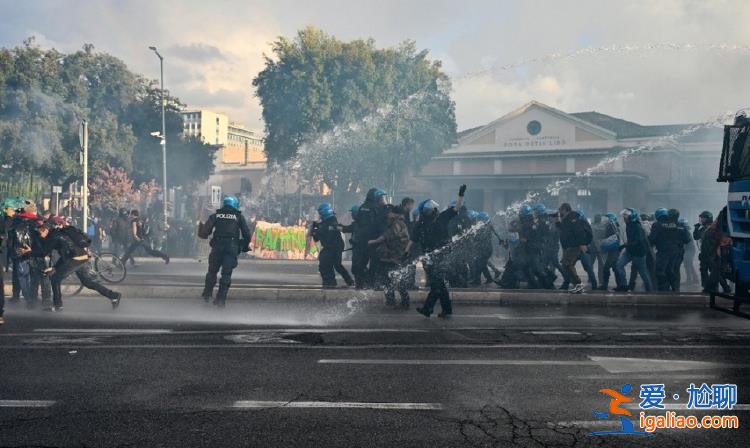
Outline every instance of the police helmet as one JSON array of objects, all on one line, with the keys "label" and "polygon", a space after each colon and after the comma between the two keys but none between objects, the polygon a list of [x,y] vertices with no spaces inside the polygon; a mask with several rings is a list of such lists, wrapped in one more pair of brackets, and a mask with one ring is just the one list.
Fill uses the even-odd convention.
[{"label": "police helmet", "polygon": [[360,206],[355,204],[351,207],[350,212],[353,218],[356,218],[357,214],[358,215],[360,208]]},{"label": "police helmet", "polygon": [[477,217],[478,220],[482,222],[489,222],[490,220],[490,215],[485,212],[478,212]]},{"label": "police helmet", "polygon": [[668,210],[668,216],[672,221],[676,222],[678,221],[680,217],[680,213],[679,210],[672,208]]},{"label": "police helmet", "polygon": [[473,210],[469,210],[466,215],[470,218],[468,219],[474,220],[478,219],[478,217],[479,213],[477,211]]},{"label": "police helmet", "polygon": [[605,214],[605,216],[612,222],[616,222],[617,220],[617,216],[613,213],[610,212]]},{"label": "police helmet", "polygon": [[668,210],[665,208],[659,208],[655,210],[654,215],[655,219],[657,219],[666,218],[668,215]]},{"label": "police helmet", "polygon": [[531,215],[532,213],[532,209],[530,205],[526,204],[522,204],[519,208],[519,215],[523,217],[526,217]]},{"label": "police helmet", "polygon": [[579,208],[574,210],[575,213],[578,214],[580,219],[586,219],[586,216],[583,210]]},{"label": "police helmet", "polygon": [[689,223],[688,219],[684,218],[679,218],[678,220],[678,224],[683,227],[687,228],[689,227]]},{"label": "police helmet", "polygon": [[439,209],[439,204],[435,201],[431,199],[427,199],[427,200],[421,202],[417,208],[420,214],[425,213],[430,213],[434,211],[435,210]]},{"label": "police helmet", "polygon": [[700,213],[699,218],[706,219],[711,222],[713,222],[713,215],[711,212],[707,211],[704,211]]},{"label": "police helmet", "polygon": [[627,209],[623,209],[620,213],[626,221],[634,222],[638,221],[639,217],[638,211],[636,209],[632,208],[625,208]]},{"label": "police helmet", "polygon": [[371,188],[367,193],[366,197],[366,201],[370,202],[379,200],[382,197],[386,196],[386,192],[384,190],[377,188]]},{"label": "police helmet", "polygon": [[328,203],[321,203],[318,207],[317,211],[322,219],[327,219],[333,216],[334,214],[333,207]]},{"label": "police helmet", "polygon": [[546,207],[544,204],[540,203],[539,203],[534,206],[534,212],[539,216],[546,214]]},{"label": "police helmet", "polygon": [[231,207],[235,209],[239,209],[240,204],[238,199],[234,196],[228,196],[223,199],[223,205]]}]

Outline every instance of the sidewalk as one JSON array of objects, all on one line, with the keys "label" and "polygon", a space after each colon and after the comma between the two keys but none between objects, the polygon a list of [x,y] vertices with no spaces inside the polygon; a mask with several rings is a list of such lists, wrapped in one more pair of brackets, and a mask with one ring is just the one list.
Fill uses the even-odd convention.
[{"label": "sidewalk", "polygon": [[[698,308],[709,307],[709,297],[695,293],[682,293],[678,295],[658,293],[607,293],[599,291],[575,295],[557,291],[533,290],[471,290],[451,289],[451,300],[456,304],[500,306],[521,306],[526,305],[607,307],[612,306],[669,306]],[[231,287],[228,301],[290,301],[338,302],[345,303],[350,301],[380,304],[385,300],[381,291],[344,289],[324,290],[318,287],[308,287],[293,285],[278,287],[239,285]],[[129,285],[112,285],[111,288],[122,293],[125,298],[160,298],[169,299],[200,300],[202,288],[199,284],[187,285]],[[428,293],[424,288],[410,293],[412,303],[422,303]],[[79,296],[95,296],[96,292],[84,289]],[[10,285],[6,285],[6,298],[10,292]]]}]

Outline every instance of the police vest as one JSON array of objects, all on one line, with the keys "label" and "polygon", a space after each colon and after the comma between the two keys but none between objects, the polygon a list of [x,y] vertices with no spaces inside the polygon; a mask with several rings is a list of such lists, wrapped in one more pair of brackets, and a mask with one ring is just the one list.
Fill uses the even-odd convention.
[{"label": "police vest", "polygon": [[217,211],[215,215],[214,230],[213,234],[215,238],[240,238],[240,222],[241,216],[238,212],[230,211],[222,209]]}]

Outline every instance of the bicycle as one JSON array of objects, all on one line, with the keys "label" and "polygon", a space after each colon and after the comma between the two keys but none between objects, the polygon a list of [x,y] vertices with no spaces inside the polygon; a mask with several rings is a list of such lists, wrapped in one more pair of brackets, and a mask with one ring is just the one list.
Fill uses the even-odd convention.
[{"label": "bicycle", "polygon": [[[127,274],[127,270],[125,265],[116,254],[108,252],[99,252],[89,251],[90,258],[89,263],[91,268],[91,272],[97,277],[110,284],[115,284],[120,283],[125,280]],[[77,277],[69,276],[62,285],[75,288],[68,294],[72,296],[77,295],[82,291],[84,287],[81,283],[77,281]]]}]

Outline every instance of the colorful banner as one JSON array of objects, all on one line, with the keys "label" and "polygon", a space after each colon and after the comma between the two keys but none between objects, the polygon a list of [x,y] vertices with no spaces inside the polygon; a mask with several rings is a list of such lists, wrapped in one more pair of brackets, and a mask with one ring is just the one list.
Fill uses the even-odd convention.
[{"label": "colorful banner", "polygon": [[258,221],[252,238],[253,250],[252,254],[257,258],[266,259],[280,259],[313,260],[317,259],[318,253],[318,247],[311,239],[308,243],[307,228],[300,226],[294,226],[284,227],[277,223],[270,223],[262,221]]}]

